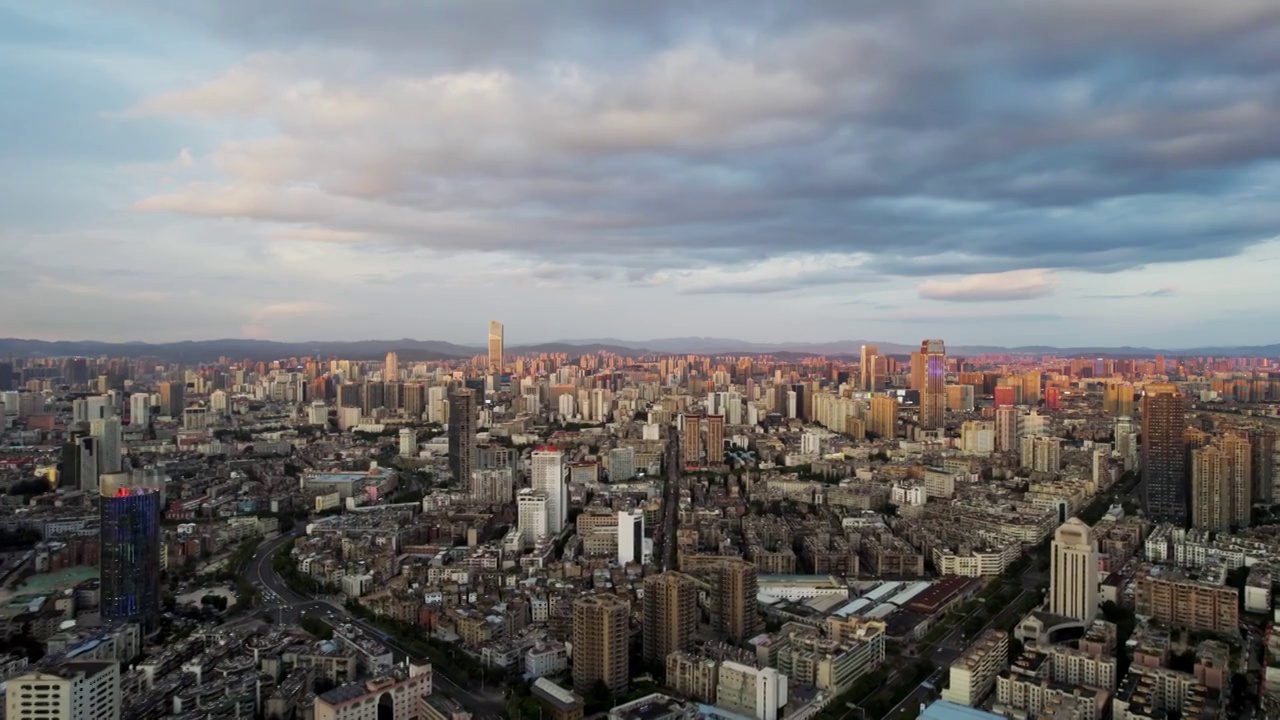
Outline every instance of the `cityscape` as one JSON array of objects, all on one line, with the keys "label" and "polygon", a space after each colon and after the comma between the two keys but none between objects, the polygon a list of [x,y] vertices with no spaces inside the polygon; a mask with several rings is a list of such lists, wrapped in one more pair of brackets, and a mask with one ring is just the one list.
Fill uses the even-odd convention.
[{"label": "cityscape", "polygon": [[1280,720],[1280,0],[269,0],[0,0],[0,350],[0,720]]},{"label": "cityscape", "polygon": [[468,357],[415,359],[416,349],[373,358],[303,357],[172,362],[137,344],[129,357],[13,357],[0,362],[3,595],[6,653],[1,661],[8,717],[409,719],[541,718],[828,720],[928,718],[1273,718],[1280,709],[1280,634],[1273,633],[1273,583],[1280,578],[1280,444],[1280,360],[1262,357],[954,355],[940,338],[901,354],[867,343],[852,355],[513,353],[499,320],[488,322],[486,349]]}]

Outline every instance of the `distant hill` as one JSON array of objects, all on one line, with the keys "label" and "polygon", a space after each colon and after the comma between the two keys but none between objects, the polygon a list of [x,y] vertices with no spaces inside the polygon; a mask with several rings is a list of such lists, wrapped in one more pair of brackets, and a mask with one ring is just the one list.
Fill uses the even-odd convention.
[{"label": "distant hill", "polygon": [[[208,362],[224,356],[236,360],[266,361],[297,356],[339,357],[356,360],[380,360],[393,350],[403,360],[441,360],[470,358],[485,352],[485,348],[438,341],[409,339],[389,340],[283,342],[241,339],[228,339],[164,343],[76,341],[47,341],[9,338],[0,340],[0,357],[66,357],[70,356],[153,357],[175,362]],[[722,338],[685,337],[630,342],[613,338],[574,340],[507,347],[508,352],[519,354],[582,354],[604,352],[623,354],[767,354],[781,357],[826,356],[857,356],[863,344],[876,344],[882,353],[902,355],[918,349],[918,345],[856,340],[809,343],[761,343]],[[1110,357],[1167,355],[1280,357],[1280,344],[1258,346],[1163,349],[1139,347],[1072,347],[1026,346],[1012,347],[986,346],[948,346],[948,353],[956,357],[986,354],[1018,354]]]}]

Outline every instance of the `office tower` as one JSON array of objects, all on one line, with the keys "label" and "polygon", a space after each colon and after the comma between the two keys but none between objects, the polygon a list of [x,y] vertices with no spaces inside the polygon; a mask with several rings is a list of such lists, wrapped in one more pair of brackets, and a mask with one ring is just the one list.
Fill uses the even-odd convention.
[{"label": "office tower", "polygon": [[120,677],[120,663],[114,661],[70,660],[17,675],[5,681],[5,716],[7,720],[120,720],[122,692]]},{"label": "office tower", "polygon": [[879,396],[871,398],[870,419],[866,431],[882,438],[892,439],[898,435],[896,431],[899,403],[895,398],[884,396]]},{"label": "office tower", "polygon": [[120,472],[122,465],[122,450],[123,440],[121,423],[119,417],[109,417],[90,422],[90,435],[97,441],[98,475]]},{"label": "office tower", "polygon": [[1188,478],[1184,437],[1186,404],[1184,397],[1174,384],[1158,383],[1146,386],[1142,399],[1142,466],[1143,484],[1142,503],[1144,512],[1153,522],[1170,522],[1185,526],[1188,519]]},{"label": "office tower", "polygon": [[387,353],[385,360],[383,378],[387,382],[396,382],[400,380],[400,373],[398,361],[398,356],[396,352],[392,351]]},{"label": "office tower", "polygon": [[608,478],[610,482],[620,482],[632,479],[636,476],[634,447],[623,447],[611,449],[608,455]]},{"label": "office tower", "polygon": [[476,412],[473,390],[463,388],[452,391],[449,396],[448,436],[449,466],[457,487],[464,491],[470,491],[471,487],[476,430]]},{"label": "office tower", "polygon": [[860,372],[860,390],[874,392],[882,389],[882,378],[877,374],[879,369],[878,365],[879,351],[877,345],[863,345],[861,349]]},{"label": "office tower", "polygon": [[181,418],[182,411],[185,407],[185,384],[177,382],[167,381],[159,384],[161,414],[174,419]]},{"label": "office tower", "polygon": [[532,454],[531,464],[531,485],[534,490],[540,490],[546,493],[548,500],[548,532],[553,535],[560,533],[567,519],[568,503],[567,487],[565,477],[567,471],[563,452],[553,447],[538,447]]},{"label": "office tower", "polygon": [[1134,413],[1134,387],[1126,383],[1108,383],[1104,388],[1103,412],[1112,417],[1132,417]]},{"label": "office tower", "polygon": [[1051,552],[1051,582],[1049,592],[1049,612],[1081,621],[1088,625],[1096,616],[1098,609],[1098,549],[1089,526],[1079,519],[1072,517],[1058,528],[1054,535]]},{"label": "office tower", "polygon": [[740,559],[734,559],[718,564],[712,572],[714,623],[717,634],[722,638],[734,644],[742,643],[760,633],[761,625],[756,598],[758,593],[758,570],[754,564]]},{"label": "office tower", "polygon": [[550,535],[550,502],[548,494],[541,490],[527,488],[521,490],[517,495],[517,524],[521,537],[521,546],[527,548]]},{"label": "office tower", "polygon": [[0,362],[0,392],[12,391],[16,389],[14,369],[12,362]]},{"label": "office tower", "polygon": [[924,386],[921,391],[920,427],[925,430],[943,429],[945,422],[945,396],[946,362],[945,346],[942,340],[932,339],[923,341],[921,347],[925,370]]},{"label": "office tower", "polygon": [[501,374],[504,369],[504,328],[502,323],[497,321],[490,321],[488,335],[488,368],[490,374]]},{"label": "office tower", "polygon": [[633,562],[639,562],[643,560],[644,537],[645,527],[643,510],[632,511],[619,511],[617,515],[617,549],[619,565],[624,567]]},{"label": "office tower", "polygon": [[103,621],[121,621],[138,623],[144,635],[149,635],[158,629],[160,610],[160,572],[161,550],[160,523],[163,500],[161,481],[158,476],[135,478],[125,472],[101,476],[99,485],[100,505],[100,610]]},{"label": "office tower", "polygon": [[680,572],[670,571],[645,578],[643,585],[643,660],[651,666],[665,668],[666,658],[671,653],[690,649],[693,643],[697,621],[697,582],[691,577]]},{"label": "office tower", "polygon": [[110,416],[112,412],[108,399],[104,394],[100,396],[92,396],[74,399],[72,405],[72,417],[74,423],[87,423],[103,419]]},{"label": "office tower", "polygon": [[596,594],[578,598],[573,605],[572,627],[573,655],[572,671],[574,690],[581,695],[588,695],[599,681],[615,693],[625,690],[629,683],[630,605],[623,599],[613,594]]}]

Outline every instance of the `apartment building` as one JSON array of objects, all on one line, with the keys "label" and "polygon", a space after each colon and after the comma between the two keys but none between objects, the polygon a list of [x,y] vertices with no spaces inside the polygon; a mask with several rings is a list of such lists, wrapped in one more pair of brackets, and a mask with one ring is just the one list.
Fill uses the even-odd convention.
[{"label": "apartment building", "polygon": [[432,693],[432,671],[429,665],[411,665],[407,673],[372,679],[342,686],[322,694],[315,699],[313,712],[314,720],[410,720],[423,717],[426,713],[427,699]]},{"label": "apartment building", "polygon": [[773,668],[756,668],[727,660],[719,665],[715,705],[760,720],[778,720],[779,709],[787,703],[787,677]]},{"label": "apartment building", "polygon": [[10,720],[28,719],[51,720],[118,720],[121,716],[121,691],[119,663],[99,661],[66,662],[54,667],[21,674],[5,682],[5,717]]},{"label": "apartment building", "polygon": [[1135,612],[1176,628],[1184,628],[1194,631],[1237,632],[1239,617],[1239,594],[1236,588],[1225,585],[1226,566],[1210,564],[1196,572],[1162,566],[1145,566],[1139,570],[1135,593]]},{"label": "apartment building", "polygon": [[942,700],[975,707],[995,688],[996,678],[1008,660],[1009,642],[1008,633],[990,628],[974,642],[961,657],[952,664],[949,671],[949,686],[942,694]]}]

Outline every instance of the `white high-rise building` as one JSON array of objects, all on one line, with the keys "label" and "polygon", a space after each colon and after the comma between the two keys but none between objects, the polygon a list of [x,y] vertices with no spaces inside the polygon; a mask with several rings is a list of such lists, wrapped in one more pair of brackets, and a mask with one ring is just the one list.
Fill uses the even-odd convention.
[{"label": "white high-rise building", "polygon": [[415,430],[411,428],[403,428],[399,431],[398,438],[399,454],[404,457],[412,457],[418,455],[418,450],[417,435]]},{"label": "white high-rise building", "polygon": [[427,409],[429,422],[439,424],[444,424],[447,420],[447,409],[446,388],[443,386],[432,386],[427,389]]},{"label": "white high-rise building", "polygon": [[531,482],[532,489],[542,491],[547,494],[548,511],[548,533],[557,534],[564,528],[567,517],[568,494],[565,479],[567,470],[562,451],[548,447],[537,449],[532,453]]},{"label": "white high-rise building", "polygon": [[778,709],[786,705],[788,696],[787,676],[772,667],[756,668],[731,661],[725,661],[718,667],[716,689],[716,705],[757,720],[778,720]]},{"label": "white high-rise building", "polygon": [[821,447],[821,437],[816,433],[803,433],[801,439],[801,453],[805,455],[818,455]]},{"label": "white high-rise building", "polygon": [[617,538],[618,560],[619,565],[624,566],[634,562],[642,562],[644,553],[644,514],[640,509],[631,511],[619,511],[617,517]]},{"label": "white high-rise building", "polygon": [[108,397],[103,395],[80,398],[73,401],[73,421],[90,423],[96,420],[104,419],[111,416],[112,412]]},{"label": "white high-rise building", "polygon": [[118,720],[121,716],[121,687],[118,662],[71,661],[62,663],[55,667],[18,675],[5,682],[5,707],[7,720]]},{"label": "white high-rise building", "polygon": [[[229,410],[229,396],[224,390],[215,390],[210,394],[209,403],[210,410],[215,416],[223,417],[227,415]],[[300,399],[300,395],[297,395],[296,399]],[[296,398],[288,398],[292,401]]]},{"label": "white high-rise building", "polygon": [[183,425],[185,430],[205,430],[208,426],[208,410],[202,406],[192,406],[184,409],[183,414]]},{"label": "white high-rise building", "polygon": [[517,524],[521,537],[521,546],[525,548],[532,546],[535,542],[550,535],[549,525],[550,519],[550,499],[546,493],[540,490],[524,489],[517,494]]},{"label": "white high-rise building", "polygon": [[560,415],[565,418],[571,418],[575,416],[576,406],[576,400],[574,396],[568,392],[559,396],[557,403],[557,408]]},{"label": "white high-rise building", "polygon": [[90,435],[96,439],[98,444],[98,475],[119,472],[121,468],[122,461],[121,456],[123,440],[120,419],[116,417],[109,417],[102,419],[90,421]]},{"label": "white high-rise building", "polygon": [[1098,570],[1099,554],[1089,526],[1078,518],[1072,517],[1060,526],[1055,533],[1051,548],[1051,584],[1049,590],[1049,611],[1054,614],[1075,619],[1088,624],[1097,616],[1099,602],[1098,587]]},{"label": "white high-rise building", "polygon": [[311,425],[327,425],[328,421],[328,406],[322,401],[316,401],[307,406],[307,422]]},{"label": "white high-rise building", "polygon": [[135,393],[130,395],[129,405],[130,409],[130,423],[134,426],[142,426],[148,423],[150,413],[151,401],[151,396],[147,393]]}]

